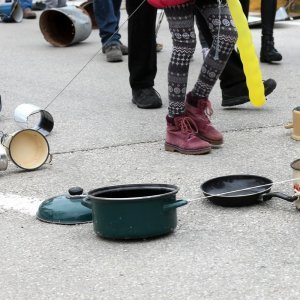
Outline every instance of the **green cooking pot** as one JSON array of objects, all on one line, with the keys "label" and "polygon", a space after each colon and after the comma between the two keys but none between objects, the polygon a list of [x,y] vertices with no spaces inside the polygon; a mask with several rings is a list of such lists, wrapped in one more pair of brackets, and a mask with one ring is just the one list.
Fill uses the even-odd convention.
[{"label": "green cooking pot", "polygon": [[174,231],[177,225],[177,215],[176,208],[187,204],[187,200],[176,200],[176,194],[179,189],[175,185],[157,184],[134,184],[130,185],[123,185],[100,188],[89,191],[86,198],[82,199],[82,204],[92,209],[94,231],[101,237],[113,239],[140,239],[153,237],[168,234]]}]

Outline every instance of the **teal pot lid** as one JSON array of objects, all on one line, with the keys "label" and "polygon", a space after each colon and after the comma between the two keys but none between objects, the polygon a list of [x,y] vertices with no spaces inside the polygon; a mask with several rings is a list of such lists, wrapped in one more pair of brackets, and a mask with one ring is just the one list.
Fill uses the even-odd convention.
[{"label": "teal pot lid", "polygon": [[46,200],[41,203],[39,207],[36,215],[39,220],[50,223],[66,225],[70,225],[87,223],[92,222],[92,210],[86,207],[81,204],[81,200],[85,197],[87,197],[83,195],[83,189],[78,187],[74,187],[69,189],[68,194],[64,195],[57,196]]}]

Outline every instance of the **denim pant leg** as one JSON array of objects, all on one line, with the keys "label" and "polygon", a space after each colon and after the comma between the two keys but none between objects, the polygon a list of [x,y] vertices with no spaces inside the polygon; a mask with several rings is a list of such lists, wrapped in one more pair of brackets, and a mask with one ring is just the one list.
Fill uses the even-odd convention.
[{"label": "denim pant leg", "polygon": [[59,7],[63,7],[67,6],[67,0],[58,0],[58,1],[57,7],[61,8]]},{"label": "denim pant leg", "polygon": [[119,33],[115,33],[119,27],[120,13],[120,9],[122,0],[93,0],[93,6],[95,17],[96,22],[99,29],[99,33],[101,40],[103,46],[111,45],[112,44],[116,44],[120,42],[121,35]]},{"label": "denim pant leg", "polygon": [[27,8],[31,8],[32,6],[32,0],[20,0],[20,3],[23,10]]},{"label": "denim pant leg", "polygon": [[45,0],[45,4],[47,9],[54,8],[58,7],[58,0]]}]

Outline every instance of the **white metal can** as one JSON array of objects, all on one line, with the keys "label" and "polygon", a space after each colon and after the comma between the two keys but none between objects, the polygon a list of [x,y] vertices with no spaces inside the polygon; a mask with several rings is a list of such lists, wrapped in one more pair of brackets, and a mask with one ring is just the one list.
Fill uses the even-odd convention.
[{"label": "white metal can", "polygon": [[21,128],[26,129],[33,129],[42,133],[45,137],[51,132],[54,126],[54,121],[52,116],[49,112],[38,107],[32,104],[25,103],[18,106],[15,110],[14,114],[14,118],[16,122]]}]

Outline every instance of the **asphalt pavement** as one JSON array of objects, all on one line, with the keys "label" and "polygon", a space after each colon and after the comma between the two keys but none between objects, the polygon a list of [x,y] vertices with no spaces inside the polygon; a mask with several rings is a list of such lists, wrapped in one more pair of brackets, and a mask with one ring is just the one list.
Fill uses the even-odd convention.
[{"label": "asphalt pavement", "polygon": [[[158,55],[158,70],[155,86],[163,98],[163,107],[155,110],[141,110],[131,103],[131,92],[128,81],[127,57],[120,63],[107,63],[100,49],[98,30],[93,30],[89,38],[79,44],[63,48],[52,47],[41,35],[38,18],[17,24],[0,24],[0,93],[2,97],[2,108],[0,120],[1,132],[11,133],[20,129],[13,118],[15,108],[22,103],[30,103],[48,110],[54,118],[54,129],[47,138],[53,158],[52,163],[43,165],[40,169],[30,172],[22,170],[10,161],[7,170],[0,173],[0,263],[0,299],[88,299],[269,299],[300,299],[300,215],[294,204],[275,198],[263,204],[240,208],[223,208],[212,204],[201,195],[200,184],[212,177],[234,174],[252,174],[268,177],[275,183],[271,190],[293,195],[290,163],[300,157],[300,143],[290,138],[291,130],[285,129],[284,124],[292,119],[292,109],[300,105],[299,85],[300,75],[300,21],[296,20],[277,23],[275,29],[275,45],[284,57],[281,63],[261,66],[264,79],[274,78],[279,85],[262,108],[255,108],[250,103],[229,109],[222,108],[219,84],[214,87],[211,95],[214,111],[212,122],[226,136],[224,145],[207,155],[191,156],[164,151],[165,117],[167,110],[167,69],[172,47],[167,24],[164,18],[157,39],[165,46]],[[42,200],[66,193],[71,186],[81,186],[85,192],[95,188],[134,183],[153,183],[172,184],[179,187],[178,199],[187,199],[189,204],[177,209],[178,225],[174,233],[160,238],[135,241],[114,241],[97,237],[91,224],[69,226],[44,223],[36,219],[35,213]],[[202,60],[199,44],[190,68],[189,88],[196,80]],[[261,29],[252,29],[254,45],[259,53]],[[122,40],[126,45],[127,35],[127,23],[121,28]],[[122,23],[126,18],[126,12],[122,9]]]}]

